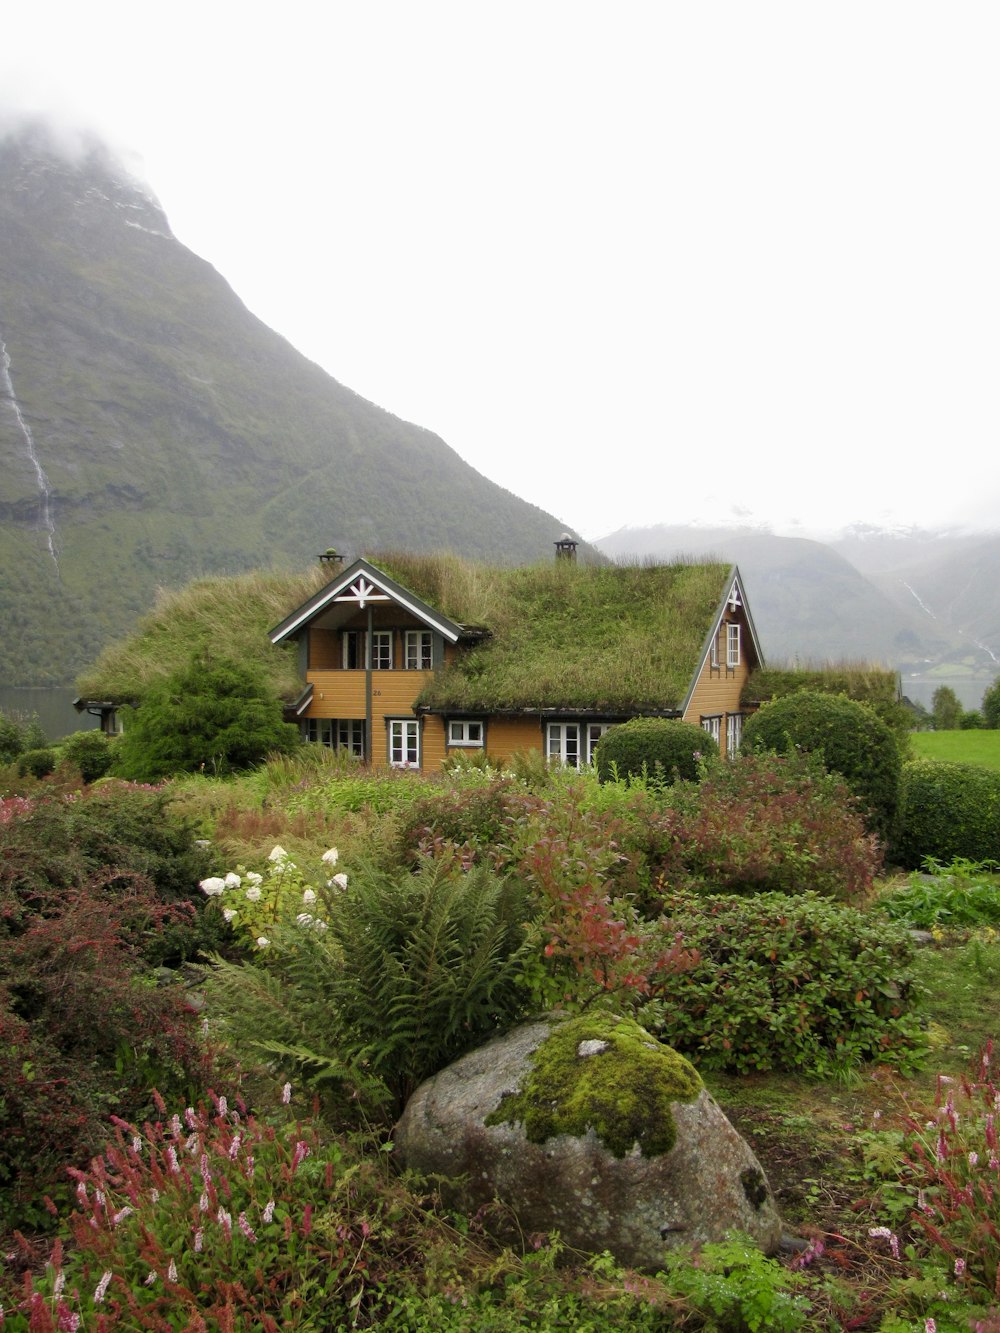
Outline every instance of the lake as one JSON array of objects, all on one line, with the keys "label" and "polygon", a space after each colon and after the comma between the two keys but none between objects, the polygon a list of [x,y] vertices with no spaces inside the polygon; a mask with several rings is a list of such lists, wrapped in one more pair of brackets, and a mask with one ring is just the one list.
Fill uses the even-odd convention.
[{"label": "lake", "polygon": [[921,704],[929,711],[931,710],[933,694],[938,687],[947,686],[951,688],[966,711],[980,710],[983,695],[992,683],[992,678],[987,679],[964,677],[952,678],[930,677],[903,677],[901,682],[902,693],[913,702]]},{"label": "lake", "polygon": [[30,720],[31,716],[36,716],[48,739],[54,741],[74,732],[93,728],[99,725],[100,720],[85,713],[77,713],[73,706],[75,691],[70,687],[31,687],[19,688],[0,686],[0,711],[19,719]]}]

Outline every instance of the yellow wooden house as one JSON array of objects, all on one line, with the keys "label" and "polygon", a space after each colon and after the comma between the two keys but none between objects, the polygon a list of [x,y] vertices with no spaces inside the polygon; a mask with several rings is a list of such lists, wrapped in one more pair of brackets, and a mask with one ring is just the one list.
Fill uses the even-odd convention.
[{"label": "yellow wooden house", "polygon": [[556,544],[556,560],[532,567],[486,567],[451,556],[382,555],[338,568],[329,582],[270,632],[275,646],[297,641],[303,690],[289,710],[310,740],[375,764],[434,771],[453,753],[483,752],[500,765],[516,754],[542,751],[550,761],[578,767],[591,763],[595,743],[610,726],[637,716],[675,717],[698,723],[716,739],[724,755],[738,747],[744,715],[741,694],[750,672],[764,663],[739,570],[726,564],[585,565],[576,561],[575,543],[566,537]]}]

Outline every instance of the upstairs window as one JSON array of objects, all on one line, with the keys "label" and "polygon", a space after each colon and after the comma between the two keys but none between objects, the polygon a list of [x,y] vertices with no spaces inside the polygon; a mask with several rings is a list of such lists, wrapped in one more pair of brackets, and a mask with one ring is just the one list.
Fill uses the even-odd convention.
[{"label": "upstairs window", "polygon": [[344,669],[356,670],[365,669],[365,630],[344,630],[342,634],[342,665]]},{"label": "upstairs window", "polygon": [[380,631],[372,631],[372,668],[376,670],[391,670],[393,665],[393,631]]},{"label": "upstairs window", "polygon": [[409,670],[431,670],[433,665],[432,656],[432,635],[430,631],[416,630],[406,630],[405,635],[405,667]]},{"label": "upstairs window", "polygon": [[734,668],[740,665],[741,657],[740,624],[730,622],[727,626],[727,667]]}]

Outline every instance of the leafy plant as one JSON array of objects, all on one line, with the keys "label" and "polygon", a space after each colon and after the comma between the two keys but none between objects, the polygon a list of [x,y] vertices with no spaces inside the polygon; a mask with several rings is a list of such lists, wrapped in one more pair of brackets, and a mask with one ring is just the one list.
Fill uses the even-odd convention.
[{"label": "leafy plant", "polygon": [[706,1327],[754,1333],[788,1333],[804,1327],[810,1308],[808,1301],[794,1292],[802,1283],[802,1277],[764,1255],[748,1239],[735,1235],[723,1242],[706,1245],[694,1254],[684,1251],[668,1254],[663,1273],[673,1289],[684,1297],[689,1306],[706,1320]]},{"label": "leafy plant", "polygon": [[944,864],[961,857],[973,861],[1000,860],[1000,774],[976,765],[920,759],[905,764],[902,772],[901,827],[894,855],[905,868],[918,868],[929,856]]},{"label": "leafy plant", "polygon": [[655,1026],[663,1040],[693,1058],[699,1068],[740,1071],[782,1069],[829,1076],[869,1059],[910,1067],[925,1048],[911,963],[912,945],[903,929],[807,893],[793,899],[781,894],[760,894],[748,898],[665,893],[663,932],[670,937],[677,931],[700,961],[687,972],[659,977],[653,990],[655,1009],[641,1018],[646,1026]]},{"label": "leafy plant", "polygon": [[318,892],[316,903],[278,920],[253,965],[220,965],[212,975],[211,992],[234,1039],[318,1087],[354,1086],[372,1105],[389,1097],[397,1115],[419,1082],[521,1015],[527,1000],[521,977],[537,947],[525,931],[528,917],[525,890],[513,880],[502,880],[486,867],[465,868],[453,857],[425,858],[415,872],[386,873],[363,867]]},{"label": "leafy plant", "polygon": [[668,784],[678,779],[694,780],[698,775],[698,762],[703,758],[718,754],[718,746],[714,739],[698,725],[674,719],[652,718],[635,718],[629,722],[610,728],[596,745],[594,759],[600,781],[623,780],[635,775],[646,774]]},{"label": "leafy plant", "polygon": [[114,758],[114,742],[100,730],[92,729],[74,733],[63,740],[60,744],[60,757],[62,762],[69,763],[79,771],[81,777],[85,783],[91,783],[103,777],[110,771]]},{"label": "leafy plant", "polygon": [[810,691],[801,691],[770,701],[746,721],[741,744],[741,752],[770,750],[781,754],[803,749],[818,756],[828,770],[840,773],[861,802],[871,829],[887,842],[895,830],[899,798],[901,755],[897,737],[872,709],[849,698]]},{"label": "leafy plant", "polygon": [[934,927],[970,927],[1000,923],[1000,864],[993,862],[973,862],[961,857],[944,865],[930,856],[924,863],[924,873],[911,879],[905,886],[891,889],[880,898],[879,905],[887,916],[909,927],[928,930]]}]

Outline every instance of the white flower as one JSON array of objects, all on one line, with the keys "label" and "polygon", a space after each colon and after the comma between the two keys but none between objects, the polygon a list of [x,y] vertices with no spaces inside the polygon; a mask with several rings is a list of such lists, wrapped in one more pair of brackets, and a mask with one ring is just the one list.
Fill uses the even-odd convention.
[{"label": "white flower", "polygon": [[178,1274],[176,1264],[173,1258],[171,1258],[168,1268],[167,1275],[167,1281],[176,1285],[178,1278]]},{"label": "white flower", "polygon": [[274,863],[281,863],[288,860],[288,854],[284,848],[277,844],[271,851],[268,856],[268,860]]},{"label": "white flower", "polygon": [[328,923],[322,919],[316,919],[314,923],[314,929],[320,931],[324,931],[328,929]]},{"label": "white flower", "polygon": [[305,905],[310,905],[316,901],[316,894],[314,890],[308,887],[303,893],[302,900]]},{"label": "white flower", "polygon": [[255,886],[260,885],[263,881],[263,876],[256,872],[247,872],[245,876],[247,883]]},{"label": "white flower", "polygon": [[329,882],[328,887],[336,886],[341,889],[346,889],[348,882],[348,876],[344,873],[337,873]]},{"label": "white flower", "polygon": [[282,1091],[282,1103],[287,1105],[291,1102],[292,1087],[290,1082],[286,1082],[283,1086]]},{"label": "white flower", "polygon": [[261,899],[262,893],[261,889],[255,885],[246,890],[246,897],[248,901],[255,902],[259,901]]},{"label": "white flower", "polygon": [[236,909],[226,908],[223,911],[223,915],[226,922],[231,922],[237,916]]},{"label": "white flower", "polygon": [[270,944],[270,940],[266,937],[264,935],[257,937],[256,942],[257,946],[262,949],[268,947]]},{"label": "white flower", "polygon": [[337,864],[339,857],[338,848],[331,848],[324,853],[321,859],[323,863],[327,864],[331,868]]},{"label": "white flower", "polygon": [[296,917],[296,922],[299,926],[304,927],[311,925],[313,922],[313,916],[309,913],[298,913]]},{"label": "white flower", "polygon": [[200,889],[209,897],[221,895],[226,887],[225,880],[219,877],[210,877],[200,882]]},{"label": "white flower", "polygon": [[113,1275],[112,1270],[105,1270],[95,1289],[93,1297],[93,1304],[102,1304]]},{"label": "white flower", "polygon": [[241,877],[234,872],[230,872],[225,876],[224,883],[226,888],[236,888],[240,887],[241,881]]}]

